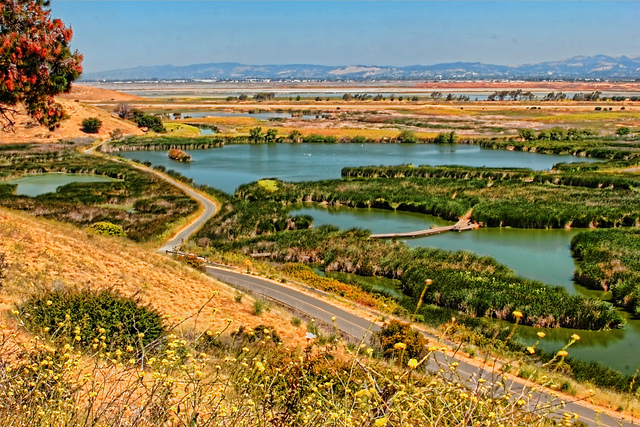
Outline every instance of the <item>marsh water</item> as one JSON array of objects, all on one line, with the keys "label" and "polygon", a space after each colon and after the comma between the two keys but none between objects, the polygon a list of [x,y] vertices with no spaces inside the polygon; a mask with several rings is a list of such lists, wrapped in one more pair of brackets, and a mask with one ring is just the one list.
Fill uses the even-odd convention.
[{"label": "marsh water", "polygon": [[[608,294],[587,289],[573,282],[574,262],[570,252],[570,242],[572,237],[583,229],[553,230],[502,228],[483,228],[476,230],[461,232],[449,232],[425,237],[401,240],[411,247],[431,247],[453,251],[463,250],[490,257],[507,266],[520,276],[565,288],[569,293],[606,299]],[[545,329],[547,336],[539,345],[547,351],[559,350],[569,341],[572,334],[576,333],[582,337],[569,351],[572,357],[601,362],[626,374],[633,374],[640,361],[640,321],[628,319],[628,325],[624,330],[604,331],[590,331],[567,329]],[[291,212],[292,215],[307,214],[314,217],[314,227],[330,223],[343,229],[356,228],[368,229],[374,233],[385,233],[426,229],[433,225],[449,225],[454,223],[434,216],[408,212],[340,207],[325,207],[316,204],[300,206]],[[539,329],[520,326],[517,333],[527,342],[534,342]]]},{"label": "marsh water", "polygon": [[190,163],[171,161],[163,151],[144,151],[122,152],[122,156],[140,161],[149,161],[155,165],[161,165],[177,171],[201,184],[206,184],[229,193],[233,192],[239,185],[268,177],[274,177],[287,181],[311,181],[340,178],[341,168],[349,166],[389,165],[413,164],[417,165],[453,165],[497,167],[519,167],[540,170],[551,169],[554,164],[562,162],[582,161],[591,162],[597,160],[586,158],[577,159],[571,156],[549,155],[512,151],[484,149],[473,145],[437,144],[272,144],[244,145],[227,145],[217,149],[187,151],[193,157]]},{"label": "marsh water", "polygon": [[18,195],[33,197],[43,194],[55,192],[59,187],[73,183],[102,182],[107,182],[116,180],[116,179],[104,176],[96,175],[69,174],[63,173],[45,173],[47,174],[27,175],[16,179],[0,182],[3,184],[17,184],[16,193]]},{"label": "marsh water", "polygon": [[[482,149],[476,146],[456,145],[348,144],[278,144],[274,145],[230,145],[217,149],[188,151],[192,156],[192,163],[188,164],[170,161],[164,152],[144,151],[121,153],[126,157],[159,165],[176,170],[200,184],[206,184],[231,193],[239,185],[267,177],[275,177],[289,181],[335,179],[340,177],[340,170],[346,166],[415,164],[484,166],[493,167],[526,167],[537,170],[549,169],[558,162],[594,161],[590,159]],[[563,287],[571,293],[604,298],[608,296],[602,292],[591,291],[572,282],[574,263],[569,250],[570,240],[579,230],[541,230],[502,228],[488,228],[458,233],[452,232],[404,241],[411,246],[427,246],[450,250],[466,250],[485,256],[491,256],[524,277]],[[585,360],[599,361],[626,374],[633,374],[640,360],[640,320],[630,320],[626,329],[611,331],[578,331],[566,329],[546,330],[547,336],[540,345],[550,351],[560,349],[574,332],[583,338],[570,349],[571,356]],[[376,233],[425,229],[433,225],[451,224],[439,218],[422,214],[371,209],[329,208],[314,206],[299,206],[291,214],[307,213],[315,217],[314,225],[333,224],[345,229],[356,227],[370,230]],[[537,329],[519,326],[519,335],[528,340],[534,340]]]}]

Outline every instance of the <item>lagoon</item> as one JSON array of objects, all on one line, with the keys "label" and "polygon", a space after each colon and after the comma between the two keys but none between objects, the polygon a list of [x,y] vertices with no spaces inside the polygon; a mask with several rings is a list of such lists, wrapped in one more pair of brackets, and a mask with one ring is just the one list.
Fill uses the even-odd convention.
[{"label": "lagoon", "polygon": [[420,165],[457,165],[481,167],[498,167],[529,168],[535,170],[546,170],[561,162],[594,162],[598,159],[578,158],[567,155],[551,155],[523,152],[485,149],[475,145],[448,144],[279,144],[242,145],[227,145],[220,148],[188,151],[192,158],[191,163],[177,163],[169,160],[163,151],[136,151],[119,153],[124,157],[167,167],[195,180],[199,184],[205,184],[232,194],[238,186],[264,178],[272,177],[287,181],[313,181],[340,178],[341,169],[348,166],[395,165],[409,164]]}]

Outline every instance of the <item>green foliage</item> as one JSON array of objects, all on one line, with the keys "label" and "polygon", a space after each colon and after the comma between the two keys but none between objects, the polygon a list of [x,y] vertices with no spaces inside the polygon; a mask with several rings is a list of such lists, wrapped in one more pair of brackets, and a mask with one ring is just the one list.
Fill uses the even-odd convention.
[{"label": "green foliage", "polygon": [[90,350],[96,344],[106,349],[125,350],[130,346],[139,351],[162,336],[165,331],[160,315],[150,307],[140,305],[137,301],[106,290],[99,291],[85,290],[81,291],[64,290],[60,291],[48,291],[30,298],[19,307],[19,314],[28,328],[39,331],[48,336],[63,336],[81,346]]},{"label": "green foliage", "polygon": [[92,118],[87,118],[82,121],[82,131],[86,133],[90,133],[94,134],[99,132],[100,127],[102,126],[102,121],[94,117],[90,117]]},{"label": "green foliage", "polygon": [[[25,173],[39,173],[60,172],[105,175],[119,180],[110,182],[72,183],[59,188],[57,192],[40,195],[34,198],[12,194],[15,186],[0,185],[0,206],[29,212],[48,218],[64,221],[83,227],[88,226],[95,222],[107,221],[121,226],[129,238],[135,241],[148,241],[164,233],[179,219],[192,213],[197,209],[197,203],[176,188],[151,174],[140,171],[124,163],[113,162],[107,159],[84,155],[71,150],[47,153],[27,150],[4,155],[0,151],[0,161],[3,165],[0,176],[19,176]],[[134,210],[119,208],[132,205]]]},{"label": "green foliage", "polygon": [[158,133],[162,133],[166,132],[166,130],[162,123],[161,119],[158,117],[150,115],[142,111],[137,109],[131,110],[132,120],[140,127],[145,127]]},{"label": "green foliage", "polygon": [[87,231],[97,234],[109,236],[120,236],[125,237],[127,236],[121,226],[105,221],[100,221],[93,224],[87,228]]},{"label": "green foliage", "polygon": [[630,132],[630,128],[626,127],[622,126],[624,127],[620,127],[616,130],[616,134],[621,136],[628,135]]},{"label": "green foliage", "polygon": [[252,313],[257,316],[260,316],[264,310],[270,311],[269,310],[269,305],[266,301],[261,298],[257,297],[254,301],[253,305],[253,309]]},{"label": "green foliage", "polygon": [[640,229],[619,229],[597,230],[579,233],[572,239],[571,248],[577,264],[575,278],[577,282],[593,289],[602,289],[612,291],[614,303],[632,312],[636,317],[640,315]]},{"label": "green foliage", "polygon": [[595,173],[537,173],[523,169],[496,169],[453,167],[425,167],[400,166],[392,167],[345,168],[342,175],[366,178],[312,182],[280,183],[278,193],[267,194],[251,183],[238,188],[238,195],[248,200],[277,201],[287,203],[300,203],[309,201],[354,207],[391,209],[436,215],[446,219],[456,220],[473,207],[473,219],[490,227],[507,226],[523,228],[562,228],[568,225],[575,227],[598,227],[603,228],[632,225],[640,221],[637,193],[632,189],[640,187],[640,178],[630,173],[609,174]]},{"label": "green foliage", "polygon": [[[485,316],[514,321],[513,311],[519,310],[525,314],[520,323],[541,327],[570,327],[586,329],[618,328],[624,324],[623,318],[606,302],[568,294],[563,288],[547,286],[540,282],[523,279],[492,259],[465,252],[451,252],[430,248],[409,249],[405,244],[368,239],[369,233],[361,230],[340,231],[331,227],[321,227],[317,229],[289,231],[235,242],[217,242],[217,247],[222,250],[240,250],[245,253],[258,252],[268,252],[272,260],[283,262],[305,262],[322,263],[327,271],[354,273],[361,276],[381,276],[399,280],[404,297],[399,298],[391,293],[386,293],[389,299],[399,301],[409,313],[414,311],[427,278],[433,279],[433,284],[428,288],[424,298],[425,304],[432,304],[464,313],[470,316]],[[324,289],[352,299],[362,299],[363,304],[375,307],[374,303],[337,284],[332,284],[330,290],[322,283],[317,284]],[[429,317],[428,309],[421,308],[419,315]]]},{"label": "green foliage", "polygon": [[536,138],[535,133],[533,130],[529,129],[520,129],[519,132],[519,136],[526,141],[530,141]]},{"label": "green foliage", "polygon": [[415,330],[408,324],[393,319],[390,323],[385,323],[379,331],[373,333],[372,338],[372,343],[381,349],[385,358],[390,359],[396,359],[404,363],[410,358],[421,359],[426,353],[426,345],[427,341],[421,333]]},{"label": "green foliage", "polygon": [[418,139],[416,135],[413,131],[409,130],[402,130],[396,139],[400,142],[403,143],[414,143],[418,142]]}]

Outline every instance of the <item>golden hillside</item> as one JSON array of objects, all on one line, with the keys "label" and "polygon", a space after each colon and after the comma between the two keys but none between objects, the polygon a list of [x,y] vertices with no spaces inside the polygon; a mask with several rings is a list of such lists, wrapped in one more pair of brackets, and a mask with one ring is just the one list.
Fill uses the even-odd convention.
[{"label": "golden hillside", "polygon": [[[106,111],[83,103],[83,101],[108,100],[126,101],[138,99],[139,97],[109,90],[92,88],[88,86],[74,86],[70,93],[56,98],[56,101],[62,105],[65,113],[69,118],[62,121],[59,128],[52,131],[43,126],[35,124],[22,108],[15,118],[16,124],[14,132],[0,132],[0,143],[47,142],[77,138],[93,137],[98,138],[107,138],[112,131],[119,129],[126,135],[142,135],[143,133],[134,123],[125,121],[118,118]],[[90,117],[95,117],[102,121],[102,126],[98,134],[87,134],[81,131],[82,121]]]},{"label": "golden hillside", "polygon": [[[26,214],[0,208],[0,253],[4,253],[8,263],[6,277],[0,289],[0,312],[6,313],[17,303],[25,299],[39,288],[63,286],[102,289],[107,288],[114,289],[125,295],[137,296],[164,315],[171,315],[171,321],[194,314],[211,296],[214,291],[220,292],[201,314],[198,321],[198,329],[220,330],[227,326],[227,319],[232,319],[231,328],[242,326],[253,327],[261,324],[274,326],[286,345],[301,342],[305,331],[292,326],[288,315],[274,309],[259,316],[252,315],[251,300],[246,296],[240,304],[234,300],[235,290],[203,274],[127,240],[86,234],[83,230],[69,225],[35,218]],[[213,308],[219,309],[216,315]]]}]

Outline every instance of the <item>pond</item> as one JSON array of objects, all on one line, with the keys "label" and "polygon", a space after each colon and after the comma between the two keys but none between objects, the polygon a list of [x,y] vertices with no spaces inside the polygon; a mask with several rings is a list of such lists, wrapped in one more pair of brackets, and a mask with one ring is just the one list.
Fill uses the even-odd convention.
[{"label": "pond", "polygon": [[[549,230],[502,228],[485,228],[463,232],[449,232],[426,237],[401,240],[411,247],[431,247],[453,251],[464,250],[491,257],[515,271],[520,276],[563,287],[570,293],[596,297],[608,297],[605,293],[587,289],[573,282],[574,263],[570,251],[571,238],[582,229],[564,230]],[[549,351],[557,351],[567,343],[574,332],[582,338],[569,349],[570,356],[583,360],[598,361],[627,374],[633,374],[640,362],[640,320],[629,319],[625,312],[629,324],[624,330],[602,331],[592,331],[565,329],[545,329],[546,337],[540,342],[540,347]],[[357,227],[377,233],[426,229],[433,225],[448,225],[453,223],[433,216],[415,213],[374,209],[358,209],[345,207],[327,208],[317,204],[298,207],[291,211],[292,215],[307,214],[314,217],[314,227],[330,224],[346,229]],[[518,335],[531,344],[537,339],[536,334],[541,329],[519,326]]]},{"label": "pond", "polygon": [[60,173],[46,173],[48,174],[26,175],[19,178],[7,181],[0,181],[1,184],[17,184],[16,193],[18,195],[33,197],[43,194],[56,192],[58,188],[71,183],[104,182],[117,181],[117,179],[99,175],[88,175]]},{"label": "pond", "polygon": [[227,145],[217,149],[187,151],[192,157],[191,163],[177,164],[169,160],[163,151],[142,151],[122,152],[121,156],[142,162],[146,161],[175,170],[201,184],[206,184],[229,193],[233,192],[240,185],[268,177],[273,177],[288,181],[311,181],[340,178],[341,168],[349,166],[388,165],[412,164],[417,165],[453,165],[499,167],[518,167],[545,170],[560,162],[584,161],[589,162],[598,161],[594,159],[511,151],[485,149],[472,145],[440,144],[280,144],[243,145]]}]

